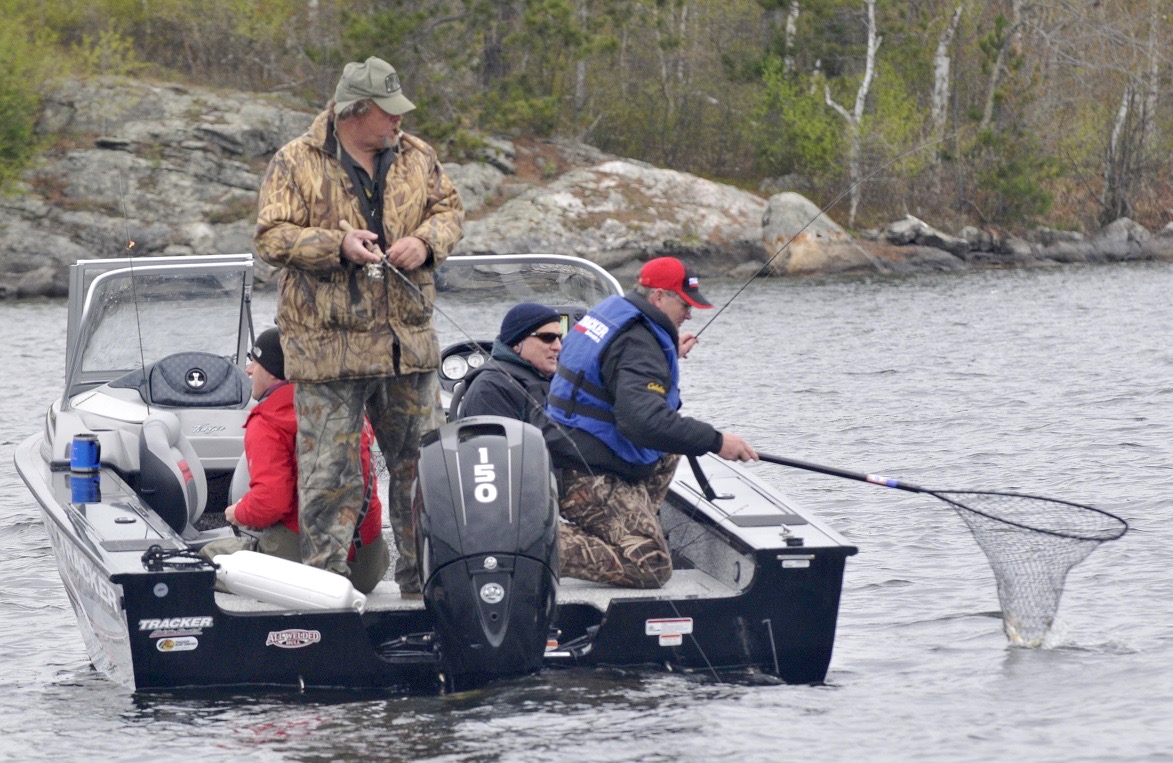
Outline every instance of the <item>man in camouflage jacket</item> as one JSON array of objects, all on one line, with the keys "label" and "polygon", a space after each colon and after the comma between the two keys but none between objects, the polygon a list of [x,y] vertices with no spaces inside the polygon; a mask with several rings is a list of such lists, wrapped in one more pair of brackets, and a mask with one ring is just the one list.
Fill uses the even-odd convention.
[{"label": "man in camouflage jacket", "polygon": [[374,57],[346,66],[333,100],[304,134],[281,148],[271,161],[261,188],[255,242],[259,257],[281,269],[278,320],[289,380],[297,382],[299,499],[303,562],[346,575],[346,557],[363,497],[359,450],[364,411],[370,419],[390,473],[388,510],[399,553],[394,575],[403,593],[419,591],[409,494],[421,436],[442,421],[437,375],[439,348],[432,317],[434,273],[461,237],[464,210],[458,192],[444,172],[432,146],[399,130],[402,115],[415,107],[402,93],[394,68]]}]

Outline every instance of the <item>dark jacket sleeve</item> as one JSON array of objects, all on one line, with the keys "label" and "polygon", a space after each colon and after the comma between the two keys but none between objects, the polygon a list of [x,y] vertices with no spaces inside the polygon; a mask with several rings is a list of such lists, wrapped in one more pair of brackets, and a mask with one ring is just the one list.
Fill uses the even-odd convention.
[{"label": "dark jacket sleeve", "polygon": [[460,416],[465,417],[481,415],[498,415],[525,421],[526,409],[521,392],[504,371],[497,369],[486,369],[475,377],[470,384],[460,404]]},{"label": "dark jacket sleeve", "polygon": [[666,395],[671,381],[671,371],[666,357],[653,335],[641,322],[637,322],[615,339],[602,360],[601,372],[604,383],[614,399],[614,413],[618,430],[636,445],[670,453],[686,455],[699,455],[720,449],[722,437],[709,423],[681,415],[668,404]]}]

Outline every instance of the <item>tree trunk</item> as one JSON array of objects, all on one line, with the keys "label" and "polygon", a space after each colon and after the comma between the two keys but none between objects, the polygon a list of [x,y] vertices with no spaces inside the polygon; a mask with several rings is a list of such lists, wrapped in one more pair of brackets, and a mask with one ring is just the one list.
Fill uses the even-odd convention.
[{"label": "tree trunk", "polygon": [[824,85],[825,103],[842,116],[847,123],[850,141],[848,164],[850,187],[850,201],[847,228],[854,228],[855,219],[859,205],[862,180],[862,146],[861,123],[868,92],[874,76],[876,52],[883,38],[876,35],[875,9],[875,0],[865,0],[868,20],[868,38],[864,77],[857,91],[853,110],[849,112],[832,98],[829,87]]},{"label": "tree trunk", "polygon": [[785,24],[785,32],[784,41],[786,54],[784,59],[783,66],[784,72],[789,73],[793,65],[793,57],[791,53],[797,33],[797,26],[800,9],[799,0],[791,0]]},{"label": "tree trunk", "polygon": [[934,164],[940,164],[944,136],[951,82],[950,77],[951,62],[950,51],[951,43],[963,11],[964,3],[959,3],[956,7],[950,22],[940,36],[934,59],[934,84],[931,100],[931,135],[936,145],[934,153]]},{"label": "tree trunk", "polygon": [[999,49],[995,62],[991,70],[983,114],[979,129],[983,131],[987,129],[992,121],[997,90],[1006,67],[1006,59],[1017,44],[1018,31],[1022,24],[1022,0],[1011,0],[1011,21],[1002,44]]}]

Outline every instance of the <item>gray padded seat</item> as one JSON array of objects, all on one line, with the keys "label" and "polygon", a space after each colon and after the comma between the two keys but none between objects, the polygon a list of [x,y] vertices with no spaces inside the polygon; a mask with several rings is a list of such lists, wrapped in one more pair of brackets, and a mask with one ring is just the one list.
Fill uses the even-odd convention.
[{"label": "gray padded seat", "polygon": [[229,503],[235,504],[243,497],[248,490],[250,485],[250,476],[248,463],[246,454],[242,453],[235,468],[229,490]]},{"label": "gray padded seat", "polygon": [[247,376],[240,368],[223,357],[211,353],[197,352],[184,352],[174,354],[161,359],[150,368],[147,381],[146,399],[149,404],[177,407],[209,407],[242,408],[250,401],[250,383]]},{"label": "gray padded seat", "polygon": [[176,532],[185,537],[194,537],[195,533],[193,526],[203,513],[207,502],[208,488],[204,469],[194,449],[182,432],[178,416],[168,411],[157,411],[144,418],[140,438],[140,493],[149,506],[165,520]]}]

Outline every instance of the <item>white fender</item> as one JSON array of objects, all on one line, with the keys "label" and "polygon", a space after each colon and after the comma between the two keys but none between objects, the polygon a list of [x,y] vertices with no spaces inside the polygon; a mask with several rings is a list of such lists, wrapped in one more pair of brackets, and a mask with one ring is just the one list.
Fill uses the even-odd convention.
[{"label": "white fender", "polygon": [[249,596],[259,600],[296,609],[352,609],[362,612],[365,607],[366,596],[356,590],[348,579],[338,574],[281,558],[252,551],[243,550],[230,554],[215,555],[212,560],[220,567],[216,573],[217,580],[232,593]]}]

